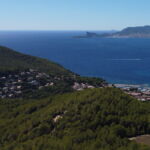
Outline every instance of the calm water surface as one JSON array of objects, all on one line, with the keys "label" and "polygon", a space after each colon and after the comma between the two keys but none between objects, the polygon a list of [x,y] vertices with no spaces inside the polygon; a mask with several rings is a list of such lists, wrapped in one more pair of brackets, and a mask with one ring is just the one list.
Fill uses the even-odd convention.
[{"label": "calm water surface", "polygon": [[45,58],[59,63],[65,67],[81,75],[90,76],[102,77],[110,82],[115,83],[141,84],[150,84],[150,39],[103,39],[97,38],[85,39],[87,38],[82,39],[72,38],[76,35],[81,35],[85,32],[73,31],[0,31],[0,45],[6,46],[14,49],[20,52],[37,56]]}]

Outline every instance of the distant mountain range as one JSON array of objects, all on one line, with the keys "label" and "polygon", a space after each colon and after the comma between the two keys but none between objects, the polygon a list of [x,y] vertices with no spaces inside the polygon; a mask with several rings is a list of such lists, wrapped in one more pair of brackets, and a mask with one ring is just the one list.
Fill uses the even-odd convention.
[{"label": "distant mountain range", "polygon": [[108,32],[100,34],[91,32],[86,32],[86,35],[80,36],[76,36],[76,38],[90,38],[94,37],[105,38],[150,38],[150,26],[138,26],[136,27],[128,27],[120,31],[119,31],[112,33],[108,33]]}]

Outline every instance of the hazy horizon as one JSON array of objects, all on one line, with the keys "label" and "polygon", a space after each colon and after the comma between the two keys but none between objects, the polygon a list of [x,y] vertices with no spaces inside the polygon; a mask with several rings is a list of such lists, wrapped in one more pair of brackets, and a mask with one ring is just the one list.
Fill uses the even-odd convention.
[{"label": "hazy horizon", "polygon": [[17,29],[19,30],[15,29],[7,29],[1,30],[0,28],[0,31],[69,31],[67,32],[72,31],[78,31],[76,32],[80,31],[83,32],[81,31],[86,32],[91,31],[104,32],[119,31],[120,31],[126,28],[131,27],[139,27],[150,26],[150,25],[136,26],[138,25],[134,26],[127,26],[119,30],[115,29],[106,29],[108,30],[102,29],[104,30],[100,29],[96,30],[97,29],[93,30],[95,29],[91,30],[93,29],[88,29],[84,30],[86,29],[81,30],[75,29],[67,29],[69,30],[65,29],[67,30],[60,29],[54,30],[56,29]]}]

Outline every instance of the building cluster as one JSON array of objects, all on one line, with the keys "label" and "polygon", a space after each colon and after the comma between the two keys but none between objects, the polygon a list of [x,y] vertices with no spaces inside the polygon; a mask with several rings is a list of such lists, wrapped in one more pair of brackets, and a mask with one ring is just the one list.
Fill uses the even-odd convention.
[{"label": "building cluster", "polygon": [[[0,72],[0,99],[9,98],[14,98],[23,97],[29,94],[29,95],[38,90],[40,90],[46,87],[54,87],[52,86],[58,87],[61,86],[62,83],[64,83],[71,88],[76,91],[79,91],[90,88],[94,88],[96,87],[92,85],[85,81],[82,82],[77,80],[76,75],[69,76],[61,75],[49,75],[45,73],[32,69],[28,69],[25,71],[18,71]],[[101,87],[105,85],[98,85],[100,86],[95,86],[97,87]],[[56,87],[56,89],[54,88],[56,91],[57,89]]]},{"label": "building cluster", "polygon": [[141,101],[150,101],[150,88],[148,87],[143,87],[140,85],[132,85],[120,84],[116,84],[115,86],[122,89],[123,91],[131,96],[132,96]]},{"label": "building cluster", "polygon": [[136,98],[141,101],[150,101],[150,91],[146,90],[148,91],[144,91],[136,90],[135,91],[129,90],[125,90],[126,93]]},{"label": "building cluster", "polygon": [[87,83],[81,83],[75,82],[73,86],[73,89],[77,91],[79,91],[89,88],[96,88],[94,86],[90,85]]},{"label": "building cluster", "polygon": [[0,76],[0,98],[13,98],[22,96],[22,94],[26,91],[38,89],[42,89],[44,87],[52,86],[55,84],[52,81],[51,77],[48,74],[44,73],[31,69],[25,71],[9,72],[1,73]]}]

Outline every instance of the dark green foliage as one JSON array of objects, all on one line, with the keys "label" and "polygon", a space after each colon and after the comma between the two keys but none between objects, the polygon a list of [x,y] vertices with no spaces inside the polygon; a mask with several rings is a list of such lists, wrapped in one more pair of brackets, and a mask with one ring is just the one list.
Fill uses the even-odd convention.
[{"label": "dark green foliage", "polygon": [[[55,84],[51,87],[44,88],[40,90],[32,91],[28,91],[29,87],[25,92],[24,99],[8,99],[0,100],[0,150],[149,150],[149,147],[137,144],[128,140],[129,137],[145,134],[150,134],[150,102],[140,102],[122,92],[121,90],[114,88],[105,88],[89,90],[85,90],[81,92],[73,92],[72,86],[75,82],[88,84],[97,87],[105,86],[107,84],[104,80],[97,78],[93,78],[81,77],[66,70],[61,66],[43,59],[31,56],[21,54],[4,47],[0,47],[0,73],[10,74],[10,72],[15,72],[32,68],[50,74],[52,80]],[[45,79],[43,79],[39,82],[46,83]],[[53,81],[57,77],[59,80]]]},{"label": "dark green foliage", "polygon": [[58,83],[58,84],[51,87],[46,87],[40,90],[35,90],[34,92],[30,91],[25,91],[27,92],[23,94],[24,98],[28,99],[35,98],[33,99],[38,99],[50,96],[53,96],[57,94],[61,94],[66,93],[73,92],[73,90],[71,86],[66,82],[62,82]]},{"label": "dark green foliage", "polygon": [[[129,137],[144,134],[150,134],[150,102],[140,102],[122,92],[121,90],[113,88],[103,88],[101,89],[85,90],[81,92],[76,92],[67,94],[57,95],[45,99],[37,100],[0,100],[0,144],[1,150],[149,150],[149,147],[137,144],[128,140]],[[59,119],[55,120],[58,116]]]},{"label": "dark green foliage", "polygon": [[[27,55],[17,52],[5,47],[0,46],[0,77],[4,77],[3,76],[7,77],[6,80],[1,80],[0,83],[0,88],[6,87],[5,86],[5,84],[9,75],[17,75],[25,71],[26,72],[27,72],[31,69],[35,71],[37,74],[40,73],[45,73],[49,75],[49,78],[43,77],[37,80],[35,77],[35,74],[29,75],[24,75],[22,79],[19,75],[18,79],[14,78],[13,76],[12,80],[16,79],[15,81],[19,79],[21,79],[24,83],[20,84],[22,87],[21,92],[22,92],[19,96],[27,99],[32,98],[41,98],[49,96],[56,94],[60,94],[65,93],[72,92],[73,90],[72,86],[74,85],[74,82],[83,83],[97,87],[100,87],[106,85],[106,82],[102,79],[98,78],[94,78],[82,77],[72,72],[67,70],[61,66],[53,62],[40,58]],[[54,86],[53,86],[46,88],[46,87],[40,90],[37,89],[39,89],[37,85],[29,84],[27,79],[30,77],[34,79],[31,80],[35,80],[39,82],[37,83],[45,87],[46,83],[51,82],[47,80],[50,80],[54,83]],[[16,96],[13,92],[14,97]],[[12,86],[12,82],[10,87],[9,88]]]},{"label": "dark green foliage", "polygon": [[1,72],[6,71],[23,70],[28,69],[30,68],[40,70],[38,71],[49,73],[53,75],[57,74],[57,75],[61,74],[65,75],[72,74],[71,72],[65,69],[61,66],[60,65],[53,62],[48,61],[48,60],[36,57],[23,54],[20,53],[12,50],[8,48],[0,46],[0,70]]},{"label": "dark green foliage", "polygon": [[77,76],[76,79],[77,82],[80,83],[87,83],[96,87],[103,86],[107,85],[107,82],[104,80],[100,78],[92,77],[87,77]]}]

